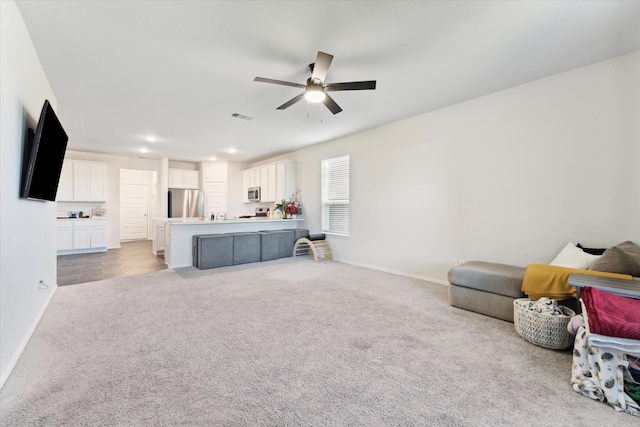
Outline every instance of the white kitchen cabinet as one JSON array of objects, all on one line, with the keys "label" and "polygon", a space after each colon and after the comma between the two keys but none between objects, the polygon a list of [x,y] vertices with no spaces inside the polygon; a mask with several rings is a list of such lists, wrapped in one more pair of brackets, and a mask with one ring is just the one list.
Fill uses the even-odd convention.
[{"label": "white kitchen cabinet", "polygon": [[270,202],[272,203],[276,201],[276,186],[277,188],[276,175],[277,168],[276,164],[268,164],[270,165],[260,166],[260,171],[261,202]]},{"label": "white kitchen cabinet", "polygon": [[107,219],[76,219],[74,220],[58,220],[57,225],[57,244],[58,254],[106,251],[107,247],[106,240],[106,236]]},{"label": "white kitchen cabinet", "polygon": [[73,161],[65,160],[62,167],[58,187],[56,199],[62,201],[73,200]]},{"label": "white kitchen cabinet", "polygon": [[157,255],[164,252],[165,242],[165,233],[166,225],[164,221],[155,220],[154,223],[153,235],[152,248],[152,254]]},{"label": "white kitchen cabinet", "polygon": [[106,188],[107,172],[105,163],[66,159],[63,164],[56,201],[63,201],[102,202],[106,202]]},{"label": "white kitchen cabinet", "polygon": [[276,178],[275,199],[276,201],[287,200],[296,190],[297,185],[296,180],[296,163],[292,161],[284,161],[276,163]]},{"label": "white kitchen cabinet", "polygon": [[251,186],[254,187],[260,187],[261,182],[260,181],[260,168],[255,168],[251,169],[251,174],[253,175],[252,179],[252,183]]},{"label": "white kitchen cabinet", "polygon": [[173,169],[169,169],[168,186],[170,188],[193,189],[200,189],[199,180],[199,171],[193,170],[175,169],[171,168]]},{"label": "white kitchen cabinet", "polygon": [[276,179],[277,173],[277,164],[272,164],[267,166],[267,183],[266,187],[267,201],[274,202],[276,201],[276,191],[277,183]]},{"label": "white kitchen cabinet", "polygon": [[92,162],[90,165],[90,201],[106,201],[106,183],[107,177],[106,164],[102,163]]},{"label": "white kitchen cabinet", "polygon": [[259,169],[260,177],[261,197],[261,201],[269,201],[267,197],[268,188],[268,166],[261,166]]},{"label": "white kitchen cabinet", "polygon": [[192,189],[198,189],[200,188],[199,177],[199,172],[197,171],[186,170],[184,173],[184,182],[185,188]]},{"label": "white kitchen cabinet", "polygon": [[84,227],[80,226],[78,227],[74,227],[73,238],[73,249],[84,249],[91,248],[91,231],[89,227]]},{"label": "white kitchen cabinet", "polygon": [[60,251],[69,250],[73,249],[73,220],[58,220],[56,229],[57,241],[57,250]]},{"label": "white kitchen cabinet", "polygon": [[168,188],[184,188],[184,174],[181,170],[175,169],[169,169],[168,174]]},{"label": "white kitchen cabinet", "polygon": [[91,178],[91,169],[89,163],[85,162],[74,161],[73,172],[73,190],[74,200],[78,201],[82,200],[87,201],[91,200],[90,190],[91,186],[90,180]]},{"label": "white kitchen cabinet", "polygon": [[256,186],[261,186],[261,202],[269,203],[278,202],[291,196],[296,191],[296,163],[293,161],[286,160],[249,169],[243,170],[243,202],[248,203],[247,192],[248,188]]}]

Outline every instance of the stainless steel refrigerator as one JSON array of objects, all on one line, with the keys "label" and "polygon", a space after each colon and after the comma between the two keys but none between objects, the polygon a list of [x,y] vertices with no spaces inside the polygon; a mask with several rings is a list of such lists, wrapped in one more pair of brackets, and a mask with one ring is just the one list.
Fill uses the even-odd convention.
[{"label": "stainless steel refrigerator", "polygon": [[178,218],[201,217],[203,216],[204,208],[204,198],[202,190],[188,189],[168,189],[168,218]]}]

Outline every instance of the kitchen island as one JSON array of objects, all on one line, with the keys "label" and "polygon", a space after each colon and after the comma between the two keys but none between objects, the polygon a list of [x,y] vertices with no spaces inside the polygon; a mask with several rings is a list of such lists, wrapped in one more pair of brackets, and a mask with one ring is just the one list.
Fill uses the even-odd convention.
[{"label": "kitchen island", "polygon": [[266,231],[298,228],[298,224],[303,219],[260,219],[254,218],[222,220],[200,220],[196,218],[185,218],[183,219],[155,219],[156,224],[164,223],[165,227],[164,234],[164,251],[165,263],[171,268],[185,267],[193,265],[192,250],[193,235]]}]

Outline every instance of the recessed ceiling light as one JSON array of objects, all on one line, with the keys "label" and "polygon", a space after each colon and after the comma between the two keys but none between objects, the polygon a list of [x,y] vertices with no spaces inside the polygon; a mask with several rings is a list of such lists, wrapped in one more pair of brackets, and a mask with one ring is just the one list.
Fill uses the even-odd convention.
[{"label": "recessed ceiling light", "polygon": [[149,148],[143,147],[138,150],[143,153],[148,153],[149,150],[147,149]]},{"label": "recessed ceiling light", "polygon": [[146,141],[151,142],[156,142],[157,140],[157,138],[153,136],[148,136],[144,138]]},{"label": "recessed ceiling light", "polygon": [[216,157],[210,157],[210,159],[208,160],[212,161],[216,161],[217,160]]},{"label": "recessed ceiling light", "polygon": [[238,151],[234,148],[230,148],[229,150],[228,148],[228,153],[230,154],[234,154]]}]

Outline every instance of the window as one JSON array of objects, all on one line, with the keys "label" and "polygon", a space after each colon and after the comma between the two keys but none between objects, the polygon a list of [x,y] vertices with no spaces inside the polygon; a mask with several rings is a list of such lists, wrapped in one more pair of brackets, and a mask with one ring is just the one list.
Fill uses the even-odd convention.
[{"label": "window", "polygon": [[321,170],[322,175],[321,179],[322,191],[322,228],[323,232],[345,235],[349,235],[349,156],[341,157],[323,160]]}]

